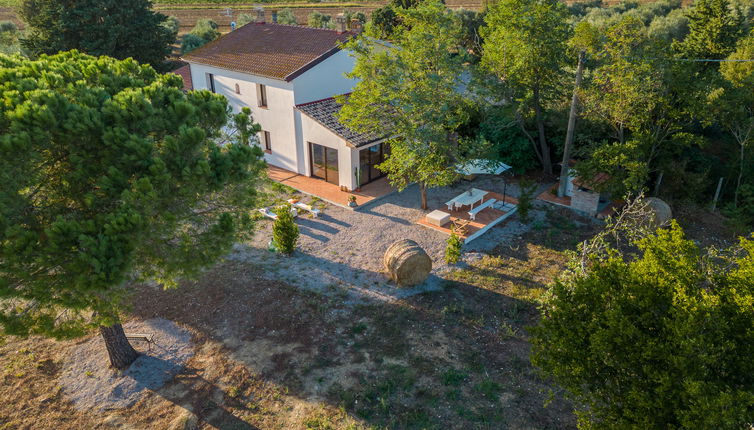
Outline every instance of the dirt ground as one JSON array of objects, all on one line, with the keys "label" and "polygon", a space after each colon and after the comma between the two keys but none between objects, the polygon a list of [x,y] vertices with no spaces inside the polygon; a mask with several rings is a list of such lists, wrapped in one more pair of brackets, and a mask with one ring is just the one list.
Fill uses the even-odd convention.
[{"label": "dirt ground", "polygon": [[[307,290],[296,283],[267,277],[269,259],[261,257],[253,261],[226,260],[212,268],[199,280],[168,291],[151,285],[135,285],[129,321],[164,318],[191,332],[194,354],[184,371],[163,387],[146,393],[131,407],[116,410],[78,409],[61,388],[62,365],[88,338],[62,342],[38,338],[23,339],[5,338],[0,345],[0,398],[13,400],[0,403],[0,429],[191,429],[575,429],[573,410],[561,391],[542,378],[530,364],[527,328],[538,321],[537,302],[566,263],[566,252],[591,235],[600,226],[563,209],[545,207],[536,212],[528,230],[484,251],[468,250],[463,263],[444,275],[439,290],[388,301],[352,302],[344,295]],[[679,208],[678,215],[690,237],[704,244],[726,244],[731,239],[717,217]]]},{"label": "dirt ground", "polygon": [[14,402],[0,404],[0,428],[190,428],[196,422],[200,428],[320,429],[405,428],[467,429],[471,428],[556,429],[575,427],[571,407],[558,390],[542,379],[530,365],[526,327],[537,321],[536,301],[566,259],[562,251],[589,234],[593,226],[547,214],[542,223],[522,236],[518,247],[504,246],[485,254],[474,253],[468,262],[449,274],[440,290],[389,302],[350,304],[341,296],[316,293],[264,277],[265,263],[227,261],[214,267],[201,279],[171,290],[136,284],[130,319],[165,318],[191,331],[196,350],[185,371],[161,389],[149,391],[131,408],[109,411],[77,410],[57,385],[63,360],[81,342],[58,342],[42,339],[8,339],[0,348],[3,398],[16,398]]}]

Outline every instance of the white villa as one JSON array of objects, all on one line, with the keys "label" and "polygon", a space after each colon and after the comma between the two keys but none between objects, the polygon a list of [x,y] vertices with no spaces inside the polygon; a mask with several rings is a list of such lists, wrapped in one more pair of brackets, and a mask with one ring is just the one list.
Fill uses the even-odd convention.
[{"label": "white villa", "polygon": [[268,164],[299,174],[323,180],[351,191],[384,175],[373,166],[384,160],[390,148],[379,137],[352,132],[334,117],[341,107],[333,96],[349,94],[356,81],[344,76],[353,69],[355,60],[339,45],[355,35],[358,30],[346,32],[344,21],[339,22],[341,30],[319,29],[265,22],[262,10],[258,22],[248,24],[207,44],[184,56],[183,60],[189,63],[191,80],[194,89],[207,89],[225,96],[235,111],[248,106],[262,129],[259,139]]}]

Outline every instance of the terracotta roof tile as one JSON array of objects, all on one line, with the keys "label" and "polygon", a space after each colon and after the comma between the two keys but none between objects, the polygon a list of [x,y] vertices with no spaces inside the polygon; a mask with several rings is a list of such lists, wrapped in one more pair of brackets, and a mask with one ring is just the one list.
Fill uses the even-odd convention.
[{"label": "terracotta roof tile", "polygon": [[178,75],[183,78],[184,86],[184,91],[189,91],[193,90],[192,77],[191,78],[190,65],[187,63],[182,63],[185,64],[171,72]]},{"label": "terracotta roof tile", "polygon": [[249,23],[201,47],[182,57],[184,60],[250,74],[289,81],[339,50],[339,43],[344,42],[352,36],[351,32],[340,33],[334,30],[268,23]]},{"label": "terracotta roof tile", "polygon": [[351,145],[355,147],[361,147],[383,139],[373,134],[367,133],[358,133],[348,128],[339,121],[336,115],[341,109],[342,105],[336,101],[334,97],[302,104],[295,106],[298,110],[307,115],[337,135],[343,138]]}]

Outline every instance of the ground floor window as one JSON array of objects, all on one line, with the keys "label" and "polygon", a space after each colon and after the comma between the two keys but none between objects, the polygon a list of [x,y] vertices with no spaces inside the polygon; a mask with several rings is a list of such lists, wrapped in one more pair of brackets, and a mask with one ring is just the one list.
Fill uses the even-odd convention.
[{"label": "ground floor window", "polygon": [[317,144],[309,142],[310,161],[311,169],[311,176],[317,178],[322,179],[332,184],[339,185],[338,153],[337,149],[330,148]]},{"label": "ground floor window", "polygon": [[376,165],[381,164],[389,155],[389,144],[385,142],[360,150],[360,159],[359,170],[360,168],[359,186],[364,185],[386,175],[377,168]]},{"label": "ground floor window", "polygon": [[263,147],[266,152],[271,153],[271,139],[269,131],[263,131],[265,130],[261,131],[261,138],[262,142],[261,142]]}]

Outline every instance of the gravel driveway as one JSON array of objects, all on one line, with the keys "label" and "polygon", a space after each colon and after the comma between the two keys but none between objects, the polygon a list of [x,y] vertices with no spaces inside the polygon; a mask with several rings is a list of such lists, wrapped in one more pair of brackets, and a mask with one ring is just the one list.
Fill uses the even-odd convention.
[{"label": "gravel driveway", "polygon": [[[382,300],[391,300],[422,292],[441,288],[442,276],[449,268],[443,260],[447,235],[415,223],[431,210],[444,207],[445,202],[471,187],[502,193],[505,181],[498,177],[480,177],[472,182],[462,181],[453,186],[428,190],[428,211],[421,210],[419,188],[414,185],[399,193],[394,193],[354,211],[331,205],[327,206],[318,219],[304,215],[297,218],[300,234],[298,249],[290,258],[266,251],[271,237],[272,220],[259,221],[257,234],[252,243],[236,246],[230,259],[265,265],[267,277],[324,293],[338,294],[356,301],[369,297]],[[433,269],[430,278],[424,284],[411,288],[398,288],[391,284],[382,272],[382,258],[389,245],[400,239],[411,239],[418,243],[433,260]],[[464,251],[487,252],[500,243],[514,240],[529,227],[518,222],[515,215],[464,247]],[[509,195],[519,196],[519,187],[509,179],[505,192]]]}]

